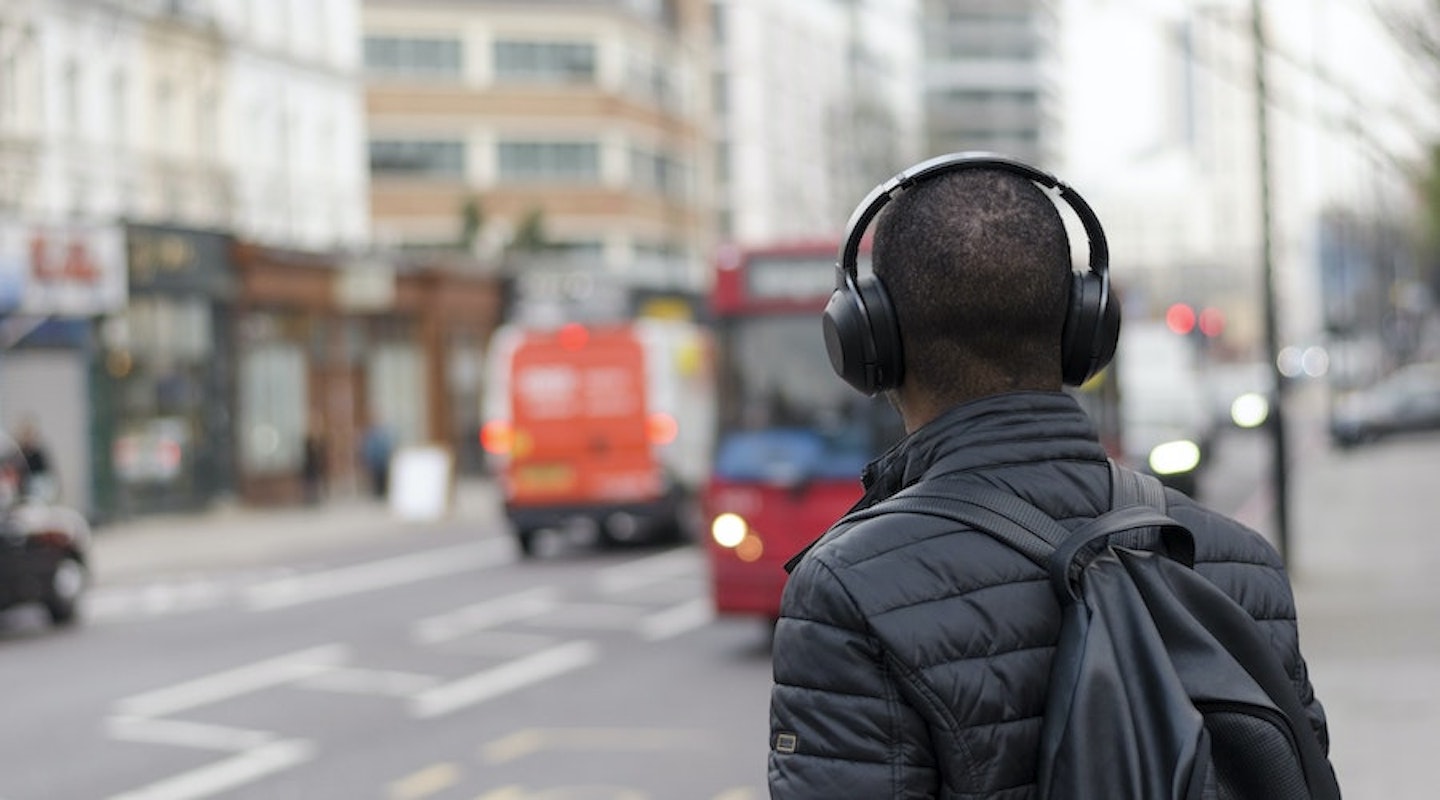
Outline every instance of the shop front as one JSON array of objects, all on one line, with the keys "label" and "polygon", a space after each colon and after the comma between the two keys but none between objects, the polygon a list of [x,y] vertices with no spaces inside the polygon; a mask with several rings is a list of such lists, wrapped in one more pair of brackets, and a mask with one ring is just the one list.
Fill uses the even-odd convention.
[{"label": "shop front", "polygon": [[98,500],[104,516],[120,517],[200,508],[233,491],[234,444],[230,419],[234,389],[234,341],[232,326],[235,287],[230,259],[231,238],[223,233],[174,227],[131,224],[124,228],[129,280],[128,303],[100,324],[101,357],[97,361],[95,426],[100,457],[96,483]]},{"label": "shop front", "polygon": [[47,454],[57,499],[92,516],[95,512],[95,431],[93,427],[91,371],[96,356],[95,322],[123,307],[126,301],[126,258],[122,230],[115,224],[77,221],[45,222],[0,217],[0,428],[14,434],[21,426],[34,428]]},{"label": "shop front", "polygon": [[453,265],[374,258],[357,259],[273,249],[242,243],[235,248],[239,290],[237,328],[238,395],[235,424],[240,497],[249,504],[287,504],[371,492],[365,441],[383,430],[390,449],[411,444],[441,445],[463,466],[466,448],[478,429],[478,375],[483,345],[499,320],[499,288],[492,278]]}]

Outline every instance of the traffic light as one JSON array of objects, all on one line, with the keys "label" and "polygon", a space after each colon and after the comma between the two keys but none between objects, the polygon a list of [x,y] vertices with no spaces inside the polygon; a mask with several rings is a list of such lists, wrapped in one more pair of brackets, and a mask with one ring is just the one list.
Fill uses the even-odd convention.
[{"label": "traffic light", "polygon": [[1217,338],[1222,334],[1225,323],[1224,314],[1220,309],[1213,307],[1207,307],[1200,312],[1198,320],[1198,326],[1201,333],[1208,338]]},{"label": "traffic light", "polygon": [[1191,306],[1185,303],[1174,303],[1166,310],[1165,319],[1167,327],[1173,332],[1180,335],[1188,335],[1195,329],[1197,318],[1195,311]]},{"label": "traffic light", "polygon": [[1180,336],[1198,334],[1207,339],[1218,338],[1223,331],[1225,322],[1223,311],[1215,307],[1205,307],[1197,313],[1194,307],[1184,302],[1177,302],[1168,307],[1165,314],[1165,321],[1168,329]]}]

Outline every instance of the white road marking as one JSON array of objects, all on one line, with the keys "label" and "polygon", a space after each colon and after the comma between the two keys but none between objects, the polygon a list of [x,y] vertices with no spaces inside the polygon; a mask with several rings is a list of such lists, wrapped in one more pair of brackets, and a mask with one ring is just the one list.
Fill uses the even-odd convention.
[{"label": "white road marking", "polygon": [[255,748],[220,761],[173,776],[135,790],[112,796],[109,800],[199,800],[215,796],[289,768],[314,758],[316,749],[311,742],[299,739],[278,741]]},{"label": "white road marking", "polygon": [[715,614],[711,600],[707,597],[696,599],[648,616],[641,620],[638,630],[639,635],[646,641],[658,641],[670,638],[707,625],[714,620]]},{"label": "white road marking", "polygon": [[420,644],[438,644],[456,639],[480,630],[546,613],[557,606],[559,594],[555,587],[539,587],[534,589],[495,598],[420,620],[414,624],[412,636]]},{"label": "white road marking", "polygon": [[600,592],[607,595],[622,593],[663,581],[694,573],[700,565],[699,555],[695,549],[688,548],[669,551],[601,570],[596,577],[596,583]]},{"label": "white road marking", "polygon": [[226,752],[241,752],[276,741],[277,736],[270,732],[179,720],[157,719],[145,717],[117,716],[106,719],[106,734],[112,739],[140,743],[168,745]]},{"label": "white road marking", "polygon": [[593,643],[586,641],[574,641],[551,648],[428,690],[414,697],[411,703],[411,712],[415,717],[426,718],[437,717],[540,682],[591,664],[599,658],[599,648]]},{"label": "white road marking", "polygon": [[547,633],[520,632],[491,630],[477,632],[450,646],[452,651],[477,655],[496,660],[501,660],[528,654],[554,645],[566,639]]},{"label": "white road marking", "polygon": [[138,584],[98,585],[85,597],[85,616],[88,622],[109,622],[207,610],[223,606],[241,596],[245,587],[294,575],[295,569],[288,567],[271,567],[231,572],[193,573]]},{"label": "white road marking", "polygon": [[410,697],[436,685],[440,681],[435,676],[391,670],[352,668],[336,668],[301,680],[295,684],[298,688],[354,694]]},{"label": "white road marking", "polygon": [[349,657],[349,648],[339,644],[330,644],[303,650],[202,677],[162,689],[125,698],[117,702],[116,710],[120,715],[151,717],[161,716],[231,698],[257,690],[300,680],[334,668]]},{"label": "white road marking", "polygon": [[245,594],[246,603],[252,611],[267,611],[414,583],[432,578],[495,566],[513,560],[513,547],[508,541],[493,539],[457,547],[428,551],[283,579],[251,587]]},{"label": "white road marking", "polygon": [[633,628],[644,609],[633,605],[592,602],[576,602],[558,606],[548,614],[527,620],[527,625],[550,629],[612,630],[627,630]]}]

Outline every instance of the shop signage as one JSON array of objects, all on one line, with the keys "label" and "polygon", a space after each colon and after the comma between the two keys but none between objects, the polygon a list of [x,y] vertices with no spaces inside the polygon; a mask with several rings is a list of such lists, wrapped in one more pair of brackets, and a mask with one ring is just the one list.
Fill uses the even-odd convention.
[{"label": "shop signage", "polygon": [[125,255],[123,236],[118,226],[72,223],[45,225],[0,222],[0,309],[34,315],[76,317],[100,315],[123,308],[127,298]]},{"label": "shop signage", "polygon": [[389,309],[395,302],[396,276],[394,267],[379,259],[356,259],[342,265],[336,277],[335,288],[335,299],[340,308],[352,311],[375,311]]}]

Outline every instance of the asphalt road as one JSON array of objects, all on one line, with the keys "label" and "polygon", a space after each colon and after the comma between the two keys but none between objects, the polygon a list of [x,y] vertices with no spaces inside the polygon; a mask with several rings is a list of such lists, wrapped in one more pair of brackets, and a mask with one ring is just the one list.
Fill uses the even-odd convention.
[{"label": "asphalt road", "polygon": [[7,800],[174,800],[208,798],[481,798],[485,800],[686,798],[736,800],[762,797],[769,664],[762,625],[711,619],[699,551],[693,548],[602,553],[574,549],[537,562],[517,562],[510,542],[498,536],[455,529],[404,542],[293,564],[189,575],[98,590],[84,626],[55,634],[25,610],[7,614],[0,629],[0,681],[5,699],[0,731],[0,798]]},{"label": "asphalt road", "polygon": [[[0,616],[0,800],[204,800],[209,798],[455,800],[746,800],[763,798],[769,676],[766,627],[755,621],[715,620],[710,613],[701,551],[692,547],[606,552],[575,548],[523,563],[501,531],[455,528],[369,541],[275,563],[200,571],[99,587],[82,627],[54,633],[25,609]],[[1265,472],[1264,441],[1252,433],[1224,437],[1201,495],[1221,510],[1264,514],[1253,498]]]}]

